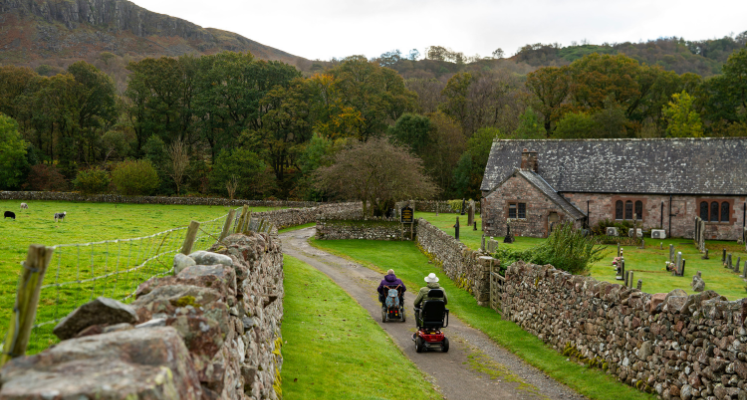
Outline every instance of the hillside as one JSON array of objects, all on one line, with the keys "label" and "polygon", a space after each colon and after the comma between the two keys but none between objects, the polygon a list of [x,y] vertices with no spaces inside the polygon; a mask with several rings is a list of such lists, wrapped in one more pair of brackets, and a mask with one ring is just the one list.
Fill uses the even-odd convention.
[{"label": "hillside", "polygon": [[606,43],[601,45],[585,44],[562,47],[555,44],[537,44],[524,46],[511,59],[519,63],[525,63],[533,67],[554,66],[566,65],[588,54],[594,53],[605,54],[624,54],[643,63],[660,66],[664,69],[673,71],[679,74],[690,72],[706,77],[719,74],[722,66],[733,52],[747,45],[747,31],[733,38],[729,37],[698,41],[687,41],[682,38],[665,38],[638,43],[629,42],[610,44]]},{"label": "hillside", "polygon": [[234,33],[199,26],[185,20],[151,12],[127,0],[0,0],[0,63],[37,65],[54,60],[96,59],[103,52],[126,58],[140,58],[150,56],[177,56],[185,54],[211,54],[225,50],[241,52],[249,51],[261,59],[282,61],[303,68],[307,60],[251,40]]}]

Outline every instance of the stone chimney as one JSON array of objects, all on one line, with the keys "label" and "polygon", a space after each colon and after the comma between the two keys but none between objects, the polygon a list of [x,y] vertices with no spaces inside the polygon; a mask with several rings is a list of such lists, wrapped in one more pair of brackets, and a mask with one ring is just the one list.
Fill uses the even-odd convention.
[{"label": "stone chimney", "polygon": [[521,164],[520,168],[523,170],[530,170],[538,174],[538,153],[535,151],[528,151],[525,147],[522,152],[521,160]]}]

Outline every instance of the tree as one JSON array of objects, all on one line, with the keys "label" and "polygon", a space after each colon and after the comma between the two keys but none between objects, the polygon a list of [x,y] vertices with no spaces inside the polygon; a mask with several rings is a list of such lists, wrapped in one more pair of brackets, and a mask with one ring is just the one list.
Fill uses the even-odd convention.
[{"label": "tree", "polygon": [[363,215],[369,215],[368,203],[375,210],[382,211],[392,200],[428,198],[435,194],[437,188],[425,174],[421,160],[409,153],[406,149],[392,145],[387,140],[379,138],[357,143],[337,154],[332,165],[318,169],[315,173],[317,188],[336,194],[337,198],[362,200]]},{"label": "tree", "polygon": [[569,95],[571,82],[567,67],[545,67],[528,74],[527,77],[526,85],[529,90],[534,96],[533,104],[542,115],[544,128],[549,138],[552,133],[554,126],[562,115],[561,106]]},{"label": "tree", "polygon": [[179,138],[171,143],[168,149],[170,162],[169,167],[169,174],[176,184],[177,194],[178,196],[180,193],[180,187],[186,171],[189,166],[189,158],[187,145]]},{"label": "tree", "polygon": [[747,47],[739,51],[732,54],[724,66],[722,75],[714,77],[706,81],[703,89],[705,100],[705,112],[708,120],[715,122],[723,119],[728,123],[743,122],[747,121]]},{"label": "tree", "polygon": [[22,98],[32,80],[36,77],[36,73],[31,69],[27,67],[19,67],[7,65],[0,67],[0,112],[15,119],[19,117]]},{"label": "tree", "polygon": [[412,61],[416,61],[420,56],[420,52],[416,49],[411,49],[407,57],[407,59],[411,60]]},{"label": "tree", "polygon": [[224,150],[220,153],[215,162],[210,177],[212,191],[225,195],[229,195],[226,183],[235,177],[239,180],[235,194],[244,199],[262,199],[273,187],[273,182],[272,177],[267,171],[267,166],[257,154],[248,149],[239,147],[231,150]]},{"label": "tree", "polygon": [[528,107],[522,114],[519,119],[519,125],[514,132],[514,138],[521,139],[541,139],[546,137],[547,133],[543,125],[541,124],[537,115],[531,107]]},{"label": "tree", "polygon": [[68,190],[69,186],[68,182],[65,178],[54,165],[38,164],[32,167],[29,173],[27,182],[23,186],[24,190],[28,189],[36,191],[63,191]]},{"label": "tree", "polygon": [[341,101],[342,105],[360,113],[362,120],[355,133],[357,138],[364,141],[383,134],[389,124],[395,121],[406,112],[415,110],[416,104],[416,95],[407,89],[401,76],[395,71],[368,61],[363,56],[354,56],[345,59],[340,65],[330,70],[329,74],[335,79],[332,84]]},{"label": "tree", "polygon": [[150,162],[146,160],[131,160],[118,163],[112,173],[112,181],[117,189],[118,193],[126,195],[151,195],[159,185],[159,178],[156,170]]},{"label": "tree", "polygon": [[22,138],[18,130],[18,124],[11,118],[0,113],[0,189],[7,190],[13,190],[18,188],[24,181],[28,172],[28,165],[26,157],[27,151],[26,144]]},{"label": "tree", "polygon": [[394,126],[389,127],[388,134],[391,140],[395,143],[401,146],[406,146],[410,148],[412,152],[422,158],[424,154],[424,150],[430,145],[431,137],[431,131],[435,128],[428,117],[416,114],[406,113],[396,121]]},{"label": "tree", "polygon": [[500,48],[498,48],[494,51],[493,51],[492,55],[494,59],[502,59],[504,56],[504,51]]},{"label": "tree", "polygon": [[668,124],[666,131],[668,136],[673,137],[699,137],[703,136],[703,128],[699,114],[693,108],[693,104],[694,98],[684,91],[681,93],[673,95],[673,100],[664,108],[663,113],[664,117]]},{"label": "tree", "polygon": [[481,195],[480,187],[493,143],[494,140],[501,135],[499,130],[495,128],[480,128],[467,142],[467,150],[462,154],[454,171],[454,179],[455,193],[458,197],[479,199]]},{"label": "tree", "polygon": [[465,151],[467,138],[459,124],[455,121],[443,113],[438,112],[428,115],[434,128],[430,132],[429,146],[423,150],[422,157],[427,173],[440,189],[441,198],[448,198],[452,186],[453,176],[453,170],[459,161],[461,154]]}]

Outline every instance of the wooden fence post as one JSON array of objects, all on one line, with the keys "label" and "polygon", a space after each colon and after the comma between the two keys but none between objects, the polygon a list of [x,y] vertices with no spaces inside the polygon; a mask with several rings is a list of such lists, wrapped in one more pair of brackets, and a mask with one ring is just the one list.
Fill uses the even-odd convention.
[{"label": "wooden fence post", "polygon": [[248,209],[248,205],[245,204],[242,209],[242,212],[238,223],[236,227],[235,233],[239,233],[243,232],[242,228],[246,218],[246,216]]},{"label": "wooden fence post", "polygon": [[241,231],[242,233],[247,231],[250,230],[252,215],[252,210],[248,211],[243,224]]},{"label": "wooden fence post", "polygon": [[182,246],[181,253],[185,255],[189,255],[192,251],[193,246],[198,232],[199,231],[200,223],[196,221],[191,221],[189,226]]},{"label": "wooden fence post", "polygon": [[228,236],[232,226],[233,221],[235,220],[235,215],[236,211],[237,210],[234,209],[230,210],[225,223],[219,239],[221,242],[224,238]]},{"label": "wooden fence post", "polygon": [[36,313],[43,279],[48,266],[51,260],[54,249],[39,245],[30,245],[26,260],[23,265],[19,280],[16,299],[7,333],[0,356],[0,368],[11,359],[25,355]]}]

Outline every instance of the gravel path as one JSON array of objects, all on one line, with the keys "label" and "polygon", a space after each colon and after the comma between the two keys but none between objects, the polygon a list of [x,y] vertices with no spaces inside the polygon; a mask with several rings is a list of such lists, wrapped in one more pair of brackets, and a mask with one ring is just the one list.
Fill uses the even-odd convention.
[{"label": "gravel path", "polygon": [[407,323],[392,322],[381,323],[381,307],[375,290],[382,277],[379,273],[313,247],[307,241],[315,234],[315,228],[307,228],[280,235],[284,253],[304,261],[327,275],[359,302],[392,338],[406,356],[428,375],[447,400],[473,399],[584,399],[584,397],[548,377],[543,373],[496,344],[480,331],[467,326],[454,316],[450,316],[449,327],[444,330],[450,341],[449,353],[434,352],[416,353],[411,335],[415,331],[411,305],[415,296],[409,290],[406,294]]}]

